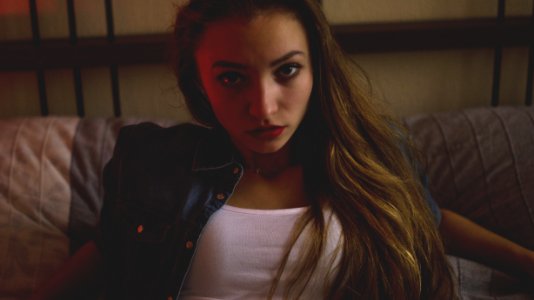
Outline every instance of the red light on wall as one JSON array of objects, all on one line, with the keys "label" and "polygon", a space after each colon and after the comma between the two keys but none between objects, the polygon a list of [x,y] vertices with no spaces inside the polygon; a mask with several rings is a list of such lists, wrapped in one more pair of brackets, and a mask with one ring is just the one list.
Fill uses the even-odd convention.
[{"label": "red light on wall", "polygon": [[28,14],[29,10],[29,5],[28,1],[12,0],[3,0],[5,1],[0,1],[0,15],[19,15]]},{"label": "red light on wall", "polygon": [[[0,16],[15,15],[29,15],[29,0],[0,0]],[[56,3],[60,0],[36,0],[37,6],[39,12],[53,12],[58,10],[58,4]]]}]

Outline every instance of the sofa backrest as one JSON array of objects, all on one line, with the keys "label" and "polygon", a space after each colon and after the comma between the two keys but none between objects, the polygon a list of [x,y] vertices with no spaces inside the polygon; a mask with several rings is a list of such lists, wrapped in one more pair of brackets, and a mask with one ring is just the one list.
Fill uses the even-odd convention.
[{"label": "sofa backrest", "polygon": [[[62,265],[69,255],[84,243],[94,237],[103,198],[102,180],[102,169],[111,156],[119,128],[125,125],[145,121],[141,119],[80,119],[76,117],[31,117],[26,118],[0,119],[0,295],[13,295],[13,298],[23,298],[40,282]],[[164,126],[171,125],[173,121],[158,121]]]},{"label": "sofa backrest", "polygon": [[[52,117],[40,118],[0,119],[0,258],[0,295],[24,295],[61,265],[71,252],[95,235],[103,194],[101,179],[103,167],[111,156],[119,128],[125,125],[146,121],[142,119],[85,119]],[[480,108],[454,112],[420,115],[404,119],[415,143],[419,147],[430,182],[431,193],[440,205],[455,211],[486,227],[534,250],[534,108],[520,107],[500,107],[496,108]],[[163,126],[173,125],[174,121],[158,121]]]},{"label": "sofa backrest", "polygon": [[432,194],[440,206],[458,212],[485,227],[529,248],[534,250],[534,107],[500,107],[494,108],[486,107],[453,112],[430,114],[409,117],[405,121],[424,160]]}]

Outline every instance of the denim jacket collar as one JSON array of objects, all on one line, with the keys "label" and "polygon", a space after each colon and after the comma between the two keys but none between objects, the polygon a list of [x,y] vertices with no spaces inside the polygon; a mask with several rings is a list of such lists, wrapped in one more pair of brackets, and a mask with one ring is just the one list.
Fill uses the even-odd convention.
[{"label": "denim jacket collar", "polygon": [[223,168],[239,161],[237,158],[239,157],[227,133],[222,129],[215,128],[210,130],[210,133],[200,140],[195,151],[192,166],[192,171],[197,172],[215,170]]}]

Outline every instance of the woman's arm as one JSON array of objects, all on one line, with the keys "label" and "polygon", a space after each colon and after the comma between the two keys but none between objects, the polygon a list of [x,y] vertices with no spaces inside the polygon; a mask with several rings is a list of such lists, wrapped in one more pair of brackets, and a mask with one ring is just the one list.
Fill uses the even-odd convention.
[{"label": "woman's arm", "polygon": [[482,263],[518,277],[534,279],[534,251],[525,248],[490,231],[462,216],[456,213],[446,209],[441,209],[442,215],[442,219],[439,227],[447,252],[454,255]]},{"label": "woman's arm", "polygon": [[61,269],[48,280],[43,283],[34,293],[29,299],[31,300],[58,299],[86,299],[88,295],[94,294],[96,296],[101,289],[103,281],[102,278],[102,259],[94,241],[87,243],[83,246],[63,265]]}]

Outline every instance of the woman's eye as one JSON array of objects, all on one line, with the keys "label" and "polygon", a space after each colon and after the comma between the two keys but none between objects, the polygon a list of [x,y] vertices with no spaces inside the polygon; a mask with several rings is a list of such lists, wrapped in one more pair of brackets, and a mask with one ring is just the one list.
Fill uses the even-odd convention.
[{"label": "woman's eye", "polygon": [[302,67],[301,65],[294,63],[290,64],[287,64],[280,67],[276,72],[277,77],[283,80],[284,79],[289,79],[297,75],[299,71]]},{"label": "woman's eye", "polygon": [[226,72],[217,76],[217,80],[223,85],[226,86],[233,86],[238,84],[244,80],[243,76],[237,72]]}]

